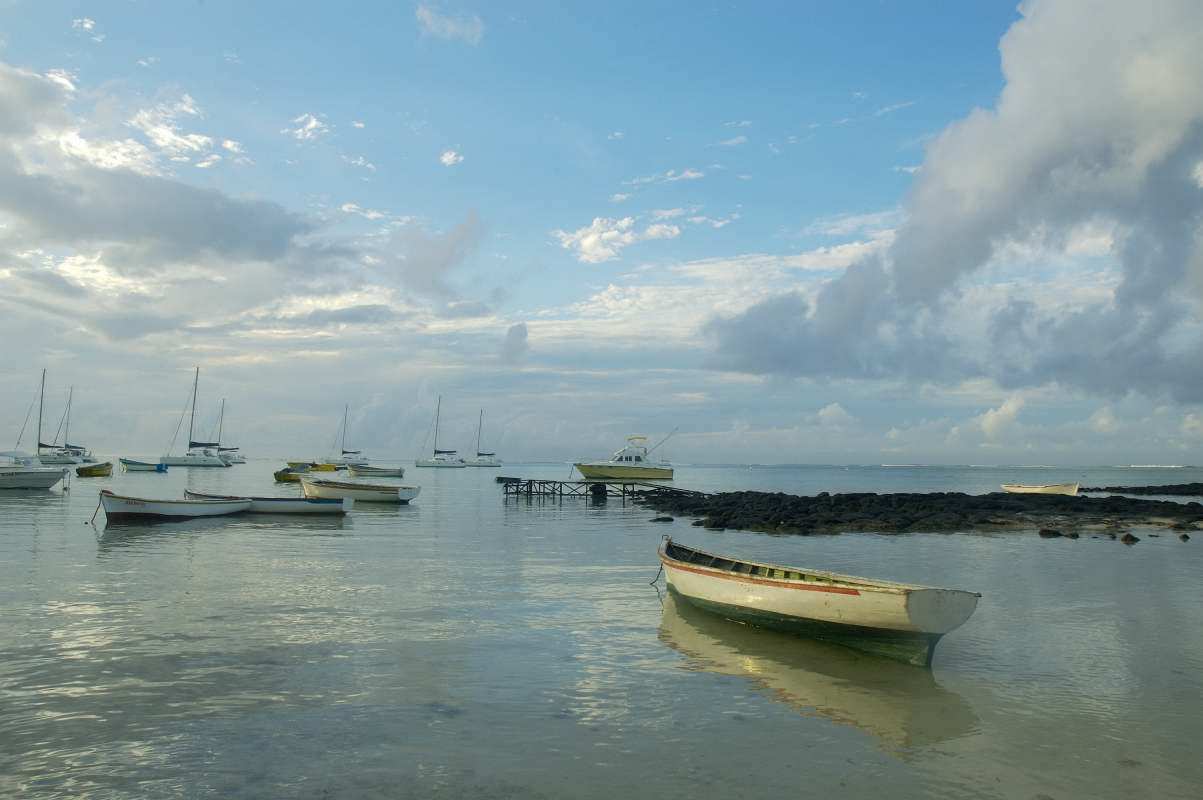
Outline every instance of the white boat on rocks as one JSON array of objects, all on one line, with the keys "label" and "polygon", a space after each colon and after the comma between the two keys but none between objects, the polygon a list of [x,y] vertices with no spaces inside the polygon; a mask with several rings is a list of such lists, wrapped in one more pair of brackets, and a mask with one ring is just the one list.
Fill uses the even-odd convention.
[{"label": "white boat on rocks", "polygon": [[354,500],[349,498],[333,499],[299,497],[252,497],[217,495],[185,490],[185,498],[193,500],[216,500],[231,501],[250,500],[250,506],[245,510],[249,513],[292,514],[345,514],[353,510]]},{"label": "white boat on rocks", "polygon": [[400,467],[384,467],[368,465],[360,465],[352,464],[348,466],[348,473],[354,477],[391,477],[400,478],[404,477],[404,468]]},{"label": "white boat on rocks", "polygon": [[1038,484],[1034,485],[1024,484],[1002,484],[1001,487],[1004,492],[1026,494],[1050,494],[1076,496],[1079,491],[1079,483],[1062,483],[1058,484]]},{"label": "white boat on rocks", "polygon": [[252,503],[250,499],[198,500],[164,500],[140,498],[118,495],[109,490],[101,490],[100,501],[108,519],[112,521],[125,520],[169,521],[205,517],[223,516],[248,511]]},{"label": "white boat on rocks", "polygon": [[337,481],[310,477],[302,474],[301,481],[304,495],[308,498],[340,499],[347,498],[361,502],[406,504],[418,496],[421,487],[415,486],[395,486]]},{"label": "white boat on rocks", "polygon": [[768,628],[775,628],[921,666],[930,666],[935,648],[942,636],[962,625],[974,612],[980,595],[972,592],[888,582],[720,556],[675,543],[667,536],[658,551],[669,588],[688,602],[732,620]]}]

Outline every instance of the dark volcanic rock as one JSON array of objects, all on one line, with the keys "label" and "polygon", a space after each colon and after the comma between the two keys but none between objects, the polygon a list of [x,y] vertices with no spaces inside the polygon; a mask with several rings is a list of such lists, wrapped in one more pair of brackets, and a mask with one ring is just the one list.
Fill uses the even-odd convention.
[{"label": "dark volcanic rock", "polygon": [[1184,542],[1189,541],[1191,537],[1187,534],[1185,533],[1181,533],[1178,538],[1182,541]]},{"label": "dark volcanic rock", "polygon": [[663,515],[654,517],[649,521],[653,522],[673,522],[674,518],[672,516]]},{"label": "dark volcanic rock", "polygon": [[1130,545],[1134,544],[1140,541],[1140,539],[1129,532],[1124,534],[1120,539],[1121,542],[1125,544]]},{"label": "dark volcanic rock", "polygon": [[1033,494],[898,493],[894,494],[855,493],[809,496],[744,491],[698,496],[655,491],[643,497],[642,502],[659,512],[698,518],[693,524],[712,529],[730,528],[774,533],[827,534],[849,531],[867,531],[883,533],[968,531],[985,528],[996,530],[1002,526],[1035,528],[1060,533],[1065,528],[1080,530],[1085,526],[1106,527],[1179,524],[1192,529],[1203,520],[1203,505],[1115,496],[1096,498]]},{"label": "dark volcanic rock", "polygon": [[1080,492],[1110,493],[1144,495],[1203,496],[1203,483],[1190,483],[1186,484],[1135,486],[1118,486],[1081,488]]},{"label": "dark volcanic rock", "polygon": [[1046,528],[1043,528],[1038,531],[1038,535],[1043,538],[1057,538],[1062,536],[1062,534],[1059,530]]}]

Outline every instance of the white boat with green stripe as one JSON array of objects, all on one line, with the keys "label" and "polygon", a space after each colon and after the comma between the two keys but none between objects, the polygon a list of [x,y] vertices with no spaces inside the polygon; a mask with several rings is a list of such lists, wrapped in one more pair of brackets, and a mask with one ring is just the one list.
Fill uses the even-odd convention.
[{"label": "white boat with green stripe", "polygon": [[944,635],[962,625],[974,613],[980,595],[973,592],[888,582],[721,556],[679,544],[667,537],[658,552],[669,588],[690,603],[736,621],[795,633],[921,666],[930,666],[936,644]]}]

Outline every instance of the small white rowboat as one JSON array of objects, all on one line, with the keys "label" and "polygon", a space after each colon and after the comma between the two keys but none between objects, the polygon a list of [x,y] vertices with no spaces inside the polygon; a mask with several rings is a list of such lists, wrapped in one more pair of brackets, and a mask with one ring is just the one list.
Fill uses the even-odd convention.
[{"label": "small white rowboat", "polygon": [[730,619],[762,627],[780,629],[921,666],[929,666],[939,638],[963,624],[976,609],[979,593],[895,583],[730,558],[683,546],[666,538],[658,552],[669,588],[690,603]]},{"label": "small white rowboat", "polygon": [[1011,493],[1036,494],[1051,494],[1077,496],[1079,489],[1079,483],[1063,483],[1061,484],[1043,484],[1037,485],[1015,484],[1002,484],[1001,487],[1004,492]]},{"label": "small white rowboat", "polygon": [[393,486],[346,482],[314,478],[304,475],[301,479],[304,495],[308,498],[342,499],[347,498],[362,502],[405,504],[417,497],[421,487],[413,486]]},{"label": "small white rowboat", "polygon": [[353,510],[354,500],[349,498],[341,499],[329,499],[294,497],[250,497],[215,495],[185,490],[185,498],[196,500],[248,500],[252,503],[247,510],[248,513],[297,514],[344,514]]},{"label": "small white rowboat", "polygon": [[404,477],[404,469],[401,467],[381,467],[365,465],[358,465],[352,464],[348,466],[348,471],[352,477],[393,477],[400,478]]},{"label": "small white rowboat", "polygon": [[168,468],[167,464],[145,462],[131,459],[119,458],[121,464],[124,471],[129,472],[156,472],[163,473],[167,472]]},{"label": "small white rowboat", "polygon": [[108,490],[101,490],[100,501],[109,520],[178,520],[202,517],[221,516],[243,512],[249,509],[252,502],[248,499],[226,500],[155,500],[116,495]]}]

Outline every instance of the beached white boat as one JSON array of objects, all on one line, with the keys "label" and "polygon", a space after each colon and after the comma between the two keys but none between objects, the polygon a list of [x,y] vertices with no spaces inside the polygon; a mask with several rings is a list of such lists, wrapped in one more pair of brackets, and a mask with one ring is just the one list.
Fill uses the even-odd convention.
[{"label": "beached white boat", "polygon": [[181,456],[164,455],[160,459],[160,463],[169,466],[204,467],[218,467],[225,468],[231,465],[220,457],[217,450],[219,443],[199,442],[194,440],[195,411],[199,378],[199,368],[196,368],[190,411],[189,444],[186,453]]},{"label": "beached white boat", "polygon": [[934,649],[942,636],[962,625],[974,612],[980,595],[972,592],[888,582],[720,556],[675,543],[667,536],[658,553],[670,588],[690,603],[730,619],[819,639],[922,666],[930,666]]},{"label": "beached white boat", "polygon": [[1035,485],[1021,484],[1002,484],[1001,487],[1004,492],[1011,493],[1034,494],[1051,494],[1077,496],[1079,489],[1079,483],[1061,483],[1059,484],[1039,484]]},{"label": "beached white boat", "polygon": [[110,490],[101,490],[100,501],[109,520],[141,519],[146,520],[169,520],[230,515],[247,511],[252,503],[250,499],[222,500],[166,500],[139,498],[113,494]]},{"label": "beached white boat", "polygon": [[478,431],[476,441],[476,453],[474,457],[464,459],[466,466],[471,467],[501,467],[501,462],[494,452],[484,452],[480,450],[481,436],[483,421],[483,409],[481,409],[478,424]]},{"label": "beached white boat", "polygon": [[33,455],[16,451],[0,452],[0,489],[49,489],[64,479],[68,470],[60,467],[45,467]]},{"label": "beached white boat", "polygon": [[383,467],[367,465],[357,465],[353,464],[348,466],[348,471],[351,476],[356,477],[391,477],[400,478],[404,477],[404,469],[401,467]]},{"label": "beached white boat", "polygon": [[146,462],[124,458],[118,458],[124,471],[129,472],[154,472],[165,473],[168,469],[167,464]]},{"label": "beached white boat", "polygon": [[625,447],[617,451],[606,461],[579,462],[574,465],[585,479],[594,479],[671,480],[674,474],[673,467],[666,463],[655,463],[650,460],[650,452],[646,445],[647,436],[629,436]]},{"label": "beached white boat", "polygon": [[350,498],[337,499],[285,497],[251,497],[216,495],[185,490],[185,498],[197,500],[248,500],[252,502],[247,509],[247,513],[300,514],[344,514],[353,510],[354,500]]},{"label": "beached white boat", "polygon": [[438,435],[441,407],[441,394],[436,407],[436,416],[434,422],[434,444],[431,458],[415,459],[415,466],[426,468],[463,468],[467,466],[464,460],[458,457],[456,450],[438,449]]},{"label": "beached white boat", "polygon": [[420,492],[420,486],[395,486],[337,481],[310,477],[306,475],[301,477],[304,496],[311,498],[335,499],[348,498],[361,502],[405,504],[417,497]]}]

